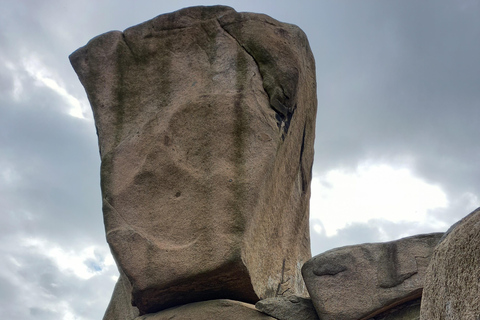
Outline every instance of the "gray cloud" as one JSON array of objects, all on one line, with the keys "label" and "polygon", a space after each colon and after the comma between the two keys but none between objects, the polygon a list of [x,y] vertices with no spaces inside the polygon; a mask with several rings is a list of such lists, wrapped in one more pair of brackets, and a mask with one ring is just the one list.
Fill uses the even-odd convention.
[{"label": "gray cloud", "polygon": [[48,92],[44,92],[43,96],[37,97],[32,93],[33,99],[25,103],[32,103],[32,107],[17,104],[13,107],[2,109],[0,117],[1,136],[0,145],[2,152],[2,166],[12,171],[12,181],[0,184],[0,188],[9,196],[2,200],[4,207],[14,212],[30,213],[35,221],[35,229],[29,232],[46,232],[51,237],[57,235],[62,239],[68,236],[82,237],[84,230],[102,231],[100,204],[99,175],[99,158],[93,124],[84,120],[73,118],[64,113],[58,113],[51,104],[63,102]]},{"label": "gray cloud", "polygon": [[[263,12],[280,20],[297,24],[307,33],[317,61],[319,109],[317,127],[315,171],[322,172],[341,167],[352,170],[362,161],[382,162],[397,166],[408,165],[417,176],[431,183],[439,184],[449,197],[451,207],[430,213],[431,217],[451,224],[467,214],[473,204],[467,194],[480,195],[480,151],[475,142],[480,134],[480,91],[478,87],[480,80],[480,7],[477,1],[417,1],[409,0],[392,2],[300,1],[229,1],[223,2],[241,11]],[[81,252],[85,247],[96,246],[98,254],[84,262],[92,268],[101,266],[108,250],[104,238],[99,181],[99,159],[94,124],[89,120],[76,119],[68,115],[70,107],[65,99],[33,78],[25,68],[25,64],[36,60],[74,97],[85,100],[85,93],[68,62],[68,55],[96,35],[114,29],[121,30],[159,14],[196,4],[192,1],[158,2],[97,1],[69,2],[57,0],[7,0],[0,15],[0,199],[0,308],[4,317],[11,319],[60,319],[66,311],[87,320],[101,318],[113,287],[110,277],[116,274],[114,268],[86,281],[60,268],[51,256],[20,244],[27,238],[41,239],[68,252]],[[384,219],[363,224],[352,224],[329,238],[312,232],[312,251],[316,253],[338,246],[363,242],[384,241],[405,235],[433,231],[433,226],[408,223],[393,224]]]},{"label": "gray cloud", "polygon": [[[413,235],[436,232],[443,232],[447,231],[443,229],[437,230],[432,230],[432,226],[422,225],[412,222],[395,223],[382,219],[376,219],[365,223],[353,223],[342,229],[340,229],[336,235],[329,237],[318,233],[312,229],[311,231],[312,249],[312,255],[316,255],[334,248],[350,245],[355,245],[361,243],[369,243],[390,241]],[[320,222],[313,220],[312,225]]]},{"label": "gray cloud", "polygon": [[[337,2],[330,7],[328,24],[338,26],[333,19],[343,16],[340,35],[330,31],[320,31],[327,40],[317,56],[319,83],[319,106],[316,157],[317,170],[325,170],[339,165],[352,166],[366,158],[376,158],[388,161],[402,154],[414,157],[416,173],[426,179],[442,184],[453,192],[464,188],[479,192],[477,179],[480,173],[472,160],[480,158],[475,138],[480,132],[477,122],[480,116],[478,83],[480,83],[480,65],[477,58],[480,53],[480,44],[476,41],[480,28],[479,10],[463,10],[460,2],[400,2],[366,2],[351,4]],[[336,35],[341,39],[332,39],[332,34]]]}]

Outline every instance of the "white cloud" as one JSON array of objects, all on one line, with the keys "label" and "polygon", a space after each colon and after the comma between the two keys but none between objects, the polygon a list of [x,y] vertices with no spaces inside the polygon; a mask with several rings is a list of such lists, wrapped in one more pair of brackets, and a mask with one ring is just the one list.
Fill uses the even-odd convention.
[{"label": "white cloud", "polygon": [[393,222],[399,222],[442,223],[428,216],[429,211],[440,208],[444,208],[448,206],[447,196],[439,186],[429,184],[415,176],[406,168],[395,168],[382,163],[374,165],[359,165],[353,173],[340,169],[331,170],[323,175],[314,175],[312,182],[311,215],[312,219],[317,219],[322,222],[313,226],[314,230],[320,233],[325,232],[327,236],[334,236],[339,229],[345,228],[349,223],[366,223],[373,219],[383,219]]},{"label": "white cloud", "polygon": [[59,79],[55,79],[54,75],[49,70],[46,66],[41,63],[39,59],[34,56],[29,57],[24,59],[23,64],[25,71],[41,85],[45,86],[49,88],[62,97],[69,105],[70,109],[68,113],[74,117],[81,118],[85,118],[85,113],[88,109],[86,102],[78,99],[69,93],[62,84],[62,83]]},{"label": "white cloud", "polygon": [[80,251],[66,250],[56,244],[40,239],[30,238],[24,240],[24,246],[29,247],[33,247],[37,249],[53,261],[61,272],[74,275],[79,278],[86,280],[96,275],[99,275],[106,272],[110,267],[114,265],[114,261],[109,252],[99,252],[99,248],[93,245],[86,247]]},{"label": "white cloud", "polygon": [[0,180],[1,180],[3,184],[12,185],[13,185],[20,180],[20,174],[12,167],[3,167],[0,171]]},{"label": "white cloud", "polygon": [[[12,320],[29,319],[41,319],[84,320],[99,319],[104,311],[114,286],[113,277],[118,274],[117,269],[107,247],[90,244],[79,250],[70,250],[67,246],[42,238],[26,238],[21,235],[10,237],[3,235],[2,241],[7,244],[0,251],[0,285],[5,289],[0,292],[3,301],[0,305],[3,315]],[[21,309],[6,306],[22,305]],[[97,270],[91,267],[98,266]]]},{"label": "white cloud", "polygon": [[22,78],[20,74],[14,64],[6,60],[5,65],[9,71],[10,69],[13,79],[13,89],[12,93],[14,100],[18,102],[20,99],[21,95],[23,92]]},{"label": "white cloud", "polygon": [[468,211],[472,211],[478,207],[480,200],[477,196],[472,193],[468,192],[466,192],[462,195],[461,199],[465,204],[466,209],[467,213]]}]

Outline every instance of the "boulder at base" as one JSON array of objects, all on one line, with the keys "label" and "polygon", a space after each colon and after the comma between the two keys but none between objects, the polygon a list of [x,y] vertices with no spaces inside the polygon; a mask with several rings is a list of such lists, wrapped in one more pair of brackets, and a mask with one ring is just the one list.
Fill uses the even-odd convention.
[{"label": "boulder at base", "polygon": [[188,8],[158,17],[125,30],[108,32],[95,38],[69,57],[86,91],[94,114],[101,156],[101,181],[104,218],[108,243],[117,262],[132,285],[133,304],[144,314],[191,302],[224,298],[254,303],[260,299],[286,294],[306,295],[300,268],[310,257],[309,222],[309,205],[316,111],[315,63],[306,36],[297,26],[279,22],[263,14],[239,13],[228,6]]},{"label": "boulder at base", "polygon": [[365,244],[344,247],[331,250],[316,256],[303,265],[302,271],[306,285],[320,319],[325,320],[365,320],[407,301],[419,298],[422,293],[426,269],[430,260],[433,250],[443,234],[439,233],[419,235],[390,242]]},{"label": "boulder at base", "polygon": [[157,313],[140,316],[134,320],[169,320],[173,319],[178,320],[250,320],[276,320],[276,319],[262,313],[255,309],[254,305],[237,301],[222,299],[213,300],[194,303],[168,309]]},{"label": "boulder at base", "polygon": [[139,311],[137,307],[132,306],[132,299],[131,295],[132,289],[130,283],[124,274],[120,271],[120,275],[115,286],[112,296],[111,300],[104,315],[103,320],[132,320],[138,316],[139,316]]},{"label": "boulder at base", "polygon": [[452,227],[438,245],[435,250],[427,272],[421,308],[421,319],[425,320],[438,319],[449,319],[476,320],[480,319],[480,207]]}]

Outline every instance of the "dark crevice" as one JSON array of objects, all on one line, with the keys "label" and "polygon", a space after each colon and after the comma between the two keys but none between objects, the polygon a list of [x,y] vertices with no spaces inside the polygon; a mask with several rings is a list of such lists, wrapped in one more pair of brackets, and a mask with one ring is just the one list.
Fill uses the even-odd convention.
[{"label": "dark crevice", "polygon": [[411,270],[408,272],[399,272],[398,267],[399,263],[398,258],[398,248],[396,243],[387,243],[384,247],[381,254],[381,263],[378,269],[379,279],[379,287],[384,288],[392,288],[397,286],[401,284],[406,280],[418,273],[418,270]]},{"label": "dark crevice", "polygon": [[[261,64],[255,57],[257,54],[263,57],[261,62],[264,60],[271,63],[273,58],[269,56],[268,52],[262,52],[256,54],[254,50],[247,45],[242,44],[236,37],[225,28],[228,24],[222,25],[217,17],[217,22],[220,28],[237,43],[239,47],[243,49],[252,59],[256,65],[262,81],[264,91],[268,98],[270,106],[275,112],[275,119],[283,141],[284,141],[289,129],[291,120],[294,114],[296,107],[291,100],[292,106],[285,105],[290,101],[290,96],[282,85],[277,83],[277,84],[273,86],[266,84],[266,78],[274,76],[266,73],[266,65],[262,68]],[[271,66],[267,68],[273,68]]]},{"label": "dark crevice", "polygon": [[161,29],[157,29],[157,27],[156,26],[152,24],[151,27],[155,32],[168,31],[179,30],[191,28],[195,26],[195,25],[186,26],[180,27],[174,27],[170,28],[166,27],[162,27]]},{"label": "dark crevice", "polygon": [[275,26],[276,26],[277,28],[278,24],[270,22],[271,21],[265,20],[264,21],[264,22],[270,25]]},{"label": "dark crevice", "polygon": [[286,292],[287,292],[291,289],[287,287],[283,292],[282,290],[282,286],[289,282],[289,279],[285,280],[285,276],[286,266],[285,268],[286,259],[283,259],[282,267],[281,278],[279,283],[277,287],[276,294],[277,298],[279,296],[284,296]]},{"label": "dark crevice", "polygon": [[[263,76],[260,70],[260,67],[258,63],[255,59],[253,55],[248,51],[246,47],[241,44],[234,36],[223,27],[218,19],[216,19],[217,22],[220,28],[226,32],[244,51],[250,56],[257,66],[257,68],[262,79],[262,83],[263,81]],[[267,95],[268,97],[268,93],[265,89],[264,91],[265,91]],[[269,98],[270,100],[270,97]]]},{"label": "dark crevice", "polygon": [[[264,91],[266,94],[270,102],[270,106],[276,113],[275,117],[279,130],[282,131],[282,140],[284,141],[290,125],[290,122],[293,116],[295,108],[291,110],[280,101],[277,99],[275,104],[271,104],[271,97],[267,89],[263,86]],[[256,65],[263,84],[264,82],[264,76],[261,71],[260,65],[259,64],[252,53],[233,36],[229,31],[224,28],[217,18],[217,22],[220,28],[221,28],[250,56]],[[282,90],[284,92],[283,87]]]},{"label": "dark crevice", "polygon": [[[263,22],[270,25],[277,27],[280,25],[278,24],[273,22],[268,19],[260,19],[253,17],[248,17],[248,20],[258,21]],[[227,22],[223,24],[223,26],[227,26],[238,23],[239,21],[237,20],[235,21]],[[243,13],[241,13],[235,12],[240,15]],[[216,18],[222,18],[223,16],[223,15],[219,17]],[[230,12],[225,13],[228,14],[232,12]],[[272,20],[274,20],[273,18]]]},{"label": "dark crevice", "polygon": [[281,133],[282,140],[284,141],[289,129],[291,121],[293,117],[296,107],[291,110],[286,109],[288,111],[284,114],[280,112],[279,112],[274,108],[272,108],[276,113],[275,117],[277,122],[277,125]]},{"label": "dark crevice", "polygon": [[129,43],[129,42],[126,38],[125,33],[122,33],[122,35],[123,41],[129,50],[129,51],[134,58],[136,58],[136,55],[135,55],[133,50]]},{"label": "dark crevice", "polygon": [[306,123],[304,126],[303,132],[302,141],[300,152],[300,159],[299,161],[300,165],[300,169],[302,189],[302,193],[304,193],[307,191],[308,185],[308,180],[303,163],[303,156],[305,144],[306,127]]},{"label": "dark crevice", "polygon": [[327,268],[323,269],[325,270],[319,271],[314,270],[314,274],[317,276],[334,276],[338,274],[347,270],[349,269],[345,266],[341,265],[334,265]]}]

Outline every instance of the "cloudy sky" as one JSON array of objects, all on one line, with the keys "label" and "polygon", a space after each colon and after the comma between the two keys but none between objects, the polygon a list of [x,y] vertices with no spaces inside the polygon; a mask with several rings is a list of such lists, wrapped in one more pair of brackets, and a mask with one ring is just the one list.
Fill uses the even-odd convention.
[{"label": "cloudy sky", "polygon": [[[226,1],[222,2],[238,10],[265,13],[281,21],[297,24],[307,33],[317,64],[318,110],[315,164],[312,184],[311,223],[312,253],[316,254],[340,245],[389,240],[414,234],[444,230],[478,206],[480,190],[480,151],[478,144],[480,127],[480,0],[384,1],[265,1]],[[117,273],[104,238],[99,182],[99,157],[93,120],[84,91],[68,61],[68,55],[96,35],[111,30],[121,30],[163,13],[198,4],[216,4],[209,1],[118,1],[3,0],[0,12],[0,312],[3,318],[15,320],[35,319],[90,320],[101,319],[111,294]]]}]

